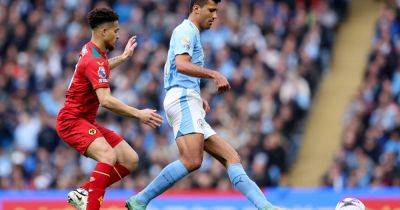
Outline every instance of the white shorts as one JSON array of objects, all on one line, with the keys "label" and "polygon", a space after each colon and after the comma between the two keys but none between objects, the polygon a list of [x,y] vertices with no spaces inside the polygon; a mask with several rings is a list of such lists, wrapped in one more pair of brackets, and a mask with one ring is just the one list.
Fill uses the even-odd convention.
[{"label": "white shorts", "polygon": [[211,136],[217,134],[205,120],[205,109],[204,111],[202,100],[199,94],[194,90],[176,87],[169,90],[166,94],[164,101],[164,109],[166,113],[168,122],[172,126],[173,130],[175,139],[181,136],[192,133],[200,133],[204,135],[204,139],[207,139]]}]

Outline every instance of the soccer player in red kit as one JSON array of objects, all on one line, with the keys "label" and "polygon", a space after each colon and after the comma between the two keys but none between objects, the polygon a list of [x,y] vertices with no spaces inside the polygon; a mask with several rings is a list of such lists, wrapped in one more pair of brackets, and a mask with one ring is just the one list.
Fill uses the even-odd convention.
[{"label": "soccer player in red kit", "polygon": [[106,188],[126,176],[137,166],[138,158],[136,153],[123,138],[114,132],[96,123],[95,119],[100,105],[122,116],[139,119],[143,123],[155,128],[162,124],[162,117],[152,109],[146,109],[140,110],[125,104],[111,95],[109,83],[110,75],[110,70],[114,68],[130,57],[137,45],[135,37],[130,38],[126,46],[123,54],[114,58],[108,59],[106,53],[114,49],[118,36],[119,24],[117,15],[111,8],[98,8],[89,12],[88,21],[92,31],[91,41],[83,46],[76,68],[66,94],[65,104],[58,114],[56,127],[59,135],[67,144],[75,149],[81,154],[91,158],[98,162],[88,182],[84,184],[77,190],[68,193],[69,202],[79,210],[99,210]]}]

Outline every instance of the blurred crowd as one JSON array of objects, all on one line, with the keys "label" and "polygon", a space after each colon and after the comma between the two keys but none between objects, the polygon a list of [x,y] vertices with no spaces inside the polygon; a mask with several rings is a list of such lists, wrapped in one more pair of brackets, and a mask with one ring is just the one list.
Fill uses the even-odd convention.
[{"label": "blurred crowd", "polygon": [[323,183],[328,186],[333,186],[337,189],[345,188],[374,186],[372,187],[391,186],[400,186],[400,109],[399,105],[400,101],[400,1],[389,1],[381,10],[380,15],[376,23],[375,31],[363,81],[348,108],[344,118],[344,130],[342,138],[342,146],[336,155],[330,168],[323,178]]},{"label": "blurred crowd", "polygon": [[[164,94],[162,76],[171,32],[188,14],[188,0],[125,0],[103,1],[79,0],[0,0],[0,103],[0,189],[23,189],[74,188],[87,179],[95,163],[65,145],[55,132],[55,118],[63,102],[66,88],[72,76],[80,49],[90,39],[90,29],[86,21],[86,14],[93,7],[110,6],[119,14],[121,26],[119,44],[109,57],[120,55],[130,35],[137,34],[138,46],[132,58],[112,73],[112,91],[115,96],[130,105],[141,108],[155,108],[164,116],[162,105]],[[207,67],[221,71],[230,81],[232,91],[218,95],[212,82],[202,81],[202,97],[209,101],[213,111],[206,118],[219,134],[237,149],[250,176],[262,187],[284,184],[286,174],[301,142],[302,125],[321,77],[328,69],[336,29],[346,16],[347,0],[223,0],[220,5],[219,16],[212,29],[203,33],[202,37]],[[135,120],[120,117],[101,108],[98,118],[98,122],[122,135],[140,156],[139,169],[113,187],[129,189],[141,189],[167,164],[177,158],[177,150],[170,127],[165,123],[158,129],[154,130],[139,123]],[[393,74],[383,80],[388,92],[374,115],[371,125],[385,122],[386,129],[392,129],[392,114],[397,113],[392,96],[398,96],[400,73],[393,68],[380,70],[387,56],[380,51],[394,50],[389,43],[387,31],[383,26],[376,38],[378,53],[372,59],[370,74],[376,74],[388,75],[389,69]],[[178,183],[175,188],[207,188],[230,189],[231,185],[221,164],[206,155],[201,169]],[[375,86],[366,85],[368,103],[374,104]],[[388,27],[389,21],[388,10],[382,18],[380,25]],[[373,85],[381,83],[372,75]],[[388,123],[380,118],[388,116]],[[397,139],[390,140],[394,145]]]}]

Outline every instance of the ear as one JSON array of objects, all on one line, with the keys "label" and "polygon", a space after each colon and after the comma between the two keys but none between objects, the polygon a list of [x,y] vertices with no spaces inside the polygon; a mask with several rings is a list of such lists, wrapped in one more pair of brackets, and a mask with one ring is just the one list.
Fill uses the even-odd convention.
[{"label": "ear", "polygon": [[192,10],[194,14],[199,14],[201,9],[200,5],[194,4],[196,5],[194,5]]},{"label": "ear", "polygon": [[99,30],[101,30],[101,34],[104,36],[105,36],[107,32],[107,28],[105,27],[103,27]]}]

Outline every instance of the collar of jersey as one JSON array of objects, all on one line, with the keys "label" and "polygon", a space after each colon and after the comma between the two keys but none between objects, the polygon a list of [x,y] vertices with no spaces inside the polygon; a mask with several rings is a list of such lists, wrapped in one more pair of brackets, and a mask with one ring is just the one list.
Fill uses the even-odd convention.
[{"label": "collar of jersey", "polygon": [[187,19],[185,19],[186,22],[187,20],[189,24],[196,29],[198,33],[200,33],[199,29],[197,27],[191,20]]},{"label": "collar of jersey", "polygon": [[100,54],[102,57],[105,57],[106,53],[107,52],[100,49],[100,48],[95,45],[96,44],[91,41],[89,41],[90,45],[96,48],[96,49]]}]

